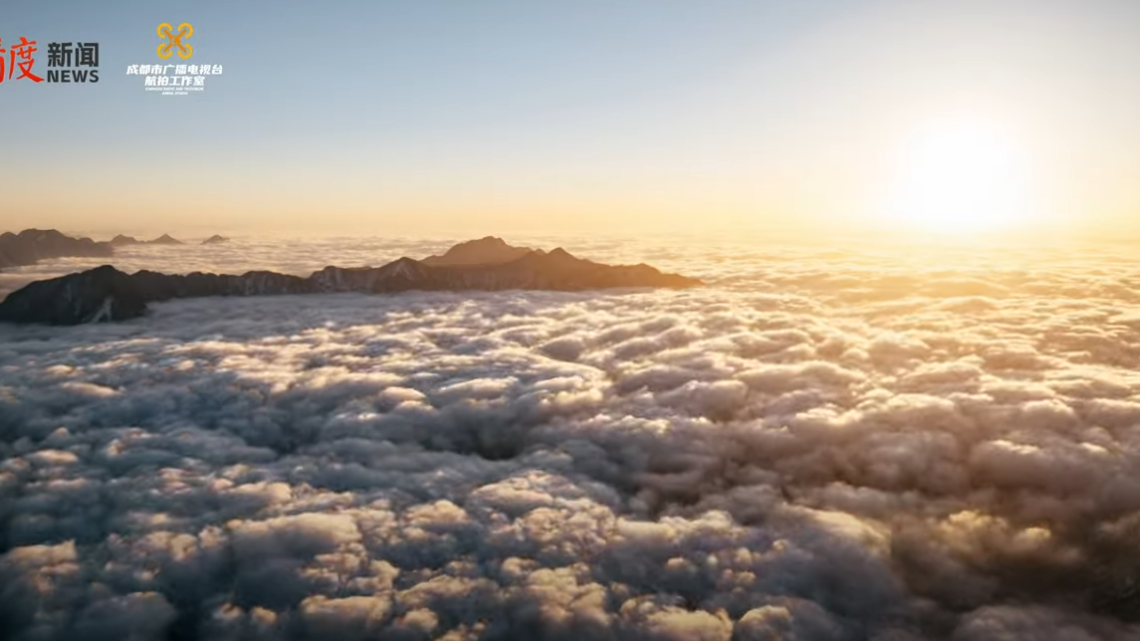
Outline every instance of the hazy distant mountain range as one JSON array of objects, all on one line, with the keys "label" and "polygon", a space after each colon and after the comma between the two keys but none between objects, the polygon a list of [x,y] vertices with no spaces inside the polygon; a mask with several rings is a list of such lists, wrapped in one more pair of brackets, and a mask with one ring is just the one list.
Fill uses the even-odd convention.
[{"label": "hazy distant mountain range", "polygon": [[255,270],[242,275],[220,275],[195,272],[188,275],[168,275],[144,270],[129,275],[109,265],[53,279],[34,282],[10,294],[0,305],[0,321],[65,325],[130,319],[143,315],[149,302],[191,297],[305,294],[331,292],[393,293],[414,290],[492,290],[525,289],[566,291],[623,287],[689,287],[702,284],[698,279],[663,273],[646,264],[612,266],[577,258],[560,248],[548,252],[510,246],[500,238],[488,237],[455,245],[444,254],[419,260],[404,257],[380,267],[344,268],[330,266],[305,277]]},{"label": "hazy distant mountain range", "polygon": [[27,229],[17,234],[7,232],[0,235],[0,269],[34,264],[38,261],[71,256],[96,257],[112,256],[113,249],[110,243],[93,241],[89,238],[73,238],[54,230]]},{"label": "hazy distant mountain range", "polygon": [[[121,234],[114,237],[109,243],[114,246],[125,246],[143,244],[172,245],[181,245],[185,243],[174,238],[167,234],[165,234],[155,239],[148,241],[141,241],[133,237],[127,236]],[[208,239],[204,244],[213,239]],[[221,238],[219,235],[213,238]]]},{"label": "hazy distant mountain range", "polygon": [[[149,241],[143,241],[121,234],[106,242],[95,241],[89,238],[77,238],[66,235],[56,230],[27,229],[18,233],[7,232],[0,235],[0,270],[7,268],[31,265],[43,260],[67,257],[111,257],[116,247],[144,244],[169,245],[181,245],[185,243],[166,234]],[[229,239],[216,234],[201,243],[203,244],[216,244],[228,242]]]}]

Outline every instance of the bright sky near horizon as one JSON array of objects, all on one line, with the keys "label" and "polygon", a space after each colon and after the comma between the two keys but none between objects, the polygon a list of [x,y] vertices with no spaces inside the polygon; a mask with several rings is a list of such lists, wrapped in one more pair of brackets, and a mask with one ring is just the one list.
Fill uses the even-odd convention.
[{"label": "bright sky near horizon", "polygon": [[[0,10],[0,47],[19,40],[99,42],[101,79],[97,84],[0,82],[0,229],[47,227],[94,232],[325,232],[332,233],[664,231],[742,230],[812,235],[839,230],[889,230],[914,224],[928,230],[982,230],[998,219],[1013,231],[1050,228],[1130,234],[1140,229],[1140,3],[1130,0],[734,0],[416,1],[288,3],[266,1],[170,3],[43,0],[7,3]],[[200,95],[163,96],[143,91],[142,78],[126,75],[127,65],[157,63],[155,27],[162,22],[193,24],[194,63],[224,65]],[[36,71],[46,72],[46,51],[39,52]]]}]

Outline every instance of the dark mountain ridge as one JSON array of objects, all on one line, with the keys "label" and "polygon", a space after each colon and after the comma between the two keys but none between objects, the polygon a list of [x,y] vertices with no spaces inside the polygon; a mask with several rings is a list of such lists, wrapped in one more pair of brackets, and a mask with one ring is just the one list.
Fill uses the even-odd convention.
[{"label": "dark mountain ridge", "polygon": [[256,270],[240,275],[221,275],[196,272],[186,275],[169,275],[143,270],[130,275],[107,265],[79,273],[31,283],[9,295],[0,305],[0,322],[64,325],[122,320],[143,316],[149,303],[181,298],[217,296],[289,295],[340,292],[393,293],[416,290],[437,291],[488,291],[518,289],[566,291],[631,287],[690,287],[702,284],[698,279],[661,272],[646,264],[613,266],[580,259],[559,248],[548,253],[529,251],[514,260],[450,265],[435,265],[405,257],[376,268],[351,268],[327,267],[305,277]]}]

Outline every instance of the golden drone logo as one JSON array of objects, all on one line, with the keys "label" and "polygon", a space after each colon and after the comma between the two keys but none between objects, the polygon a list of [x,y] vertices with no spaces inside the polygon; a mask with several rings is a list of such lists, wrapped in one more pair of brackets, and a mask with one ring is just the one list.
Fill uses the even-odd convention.
[{"label": "golden drone logo", "polygon": [[169,41],[157,46],[157,53],[160,58],[165,59],[172,57],[176,46],[178,56],[183,59],[189,59],[193,54],[193,46],[182,41],[191,37],[193,33],[193,28],[191,24],[187,23],[180,24],[176,33],[170,23],[161,23],[157,29],[157,36]]}]

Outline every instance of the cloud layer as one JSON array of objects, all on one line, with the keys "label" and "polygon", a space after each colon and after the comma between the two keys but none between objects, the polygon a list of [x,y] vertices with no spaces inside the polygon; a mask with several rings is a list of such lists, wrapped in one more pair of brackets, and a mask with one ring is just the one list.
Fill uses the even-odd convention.
[{"label": "cloud layer", "polygon": [[[110,326],[0,329],[0,637],[15,639],[354,639],[876,639],[1140,639],[1140,552],[1140,321],[1137,270],[1121,259],[1008,254],[996,265],[943,260],[957,268],[924,268],[916,256],[785,250],[758,255],[733,247],[586,243],[572,239],[560,243],[590,259],[649,263],[712,281],[708,288],[676,292],[409,294],[179,301],[155,306],[152,317]],[[408,241],[352,246],[330,261],[324,244],[196,247],[116,258],[122,268],[237,271],[254,266],[309,272],[326,262],[376,264],[403,254],[427,255],[448,244]],[[43,273],[83,265],[36,266]]]}]

